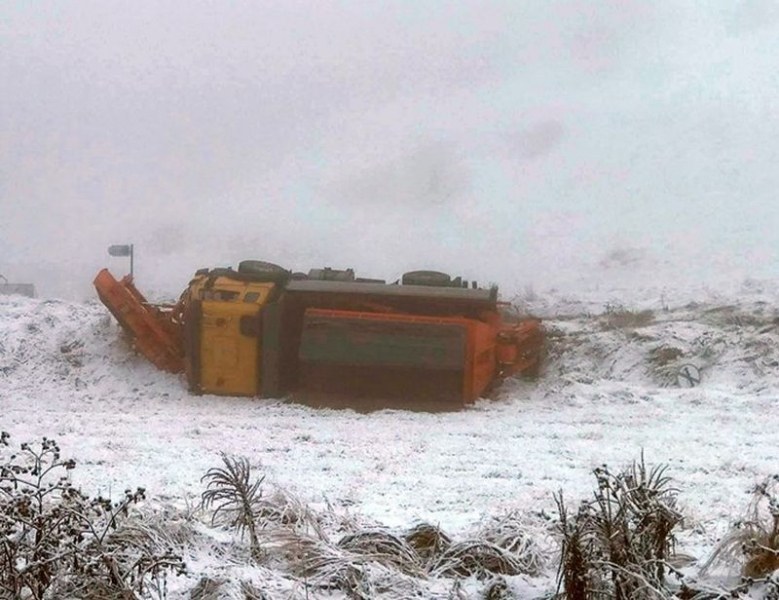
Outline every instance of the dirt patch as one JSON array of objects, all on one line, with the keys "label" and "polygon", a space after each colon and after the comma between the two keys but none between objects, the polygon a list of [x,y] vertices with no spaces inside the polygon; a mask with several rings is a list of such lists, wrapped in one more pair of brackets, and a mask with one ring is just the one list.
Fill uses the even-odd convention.
[{"label": "dirt patch", "polygon": [[645,327],[653,323],[655,319],[654,311],[650,310],[645,310],[637,311],[621,308],[608,309],[599,319],[602,330]]},{"label": "dirt patch", "polygon": [[683,356],[683,351],[677,347],[664,345],[653,349],[649,352],[649,362],[656,367],[664,367],[672,363],[682,356]]}]

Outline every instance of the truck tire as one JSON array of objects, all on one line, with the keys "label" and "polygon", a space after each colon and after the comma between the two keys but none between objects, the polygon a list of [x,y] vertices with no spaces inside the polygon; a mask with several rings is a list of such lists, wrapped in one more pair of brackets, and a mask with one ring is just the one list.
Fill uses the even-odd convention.
[{"label": "truck tire", "polygon": [[253,281],[280,283],[284,283],[289,279],[291,272],[276,264],[264,261],[256,260],[244,260],[239,263],[238,268],[238,272],[242,274],[251,276]]},{"label": "truck tire", "polygon": [[447,274],[442,272],[421,270],[404,273],[402,277],[402,285],[413,285],[432,286],[447,287],[451,285],[451,277]]}]

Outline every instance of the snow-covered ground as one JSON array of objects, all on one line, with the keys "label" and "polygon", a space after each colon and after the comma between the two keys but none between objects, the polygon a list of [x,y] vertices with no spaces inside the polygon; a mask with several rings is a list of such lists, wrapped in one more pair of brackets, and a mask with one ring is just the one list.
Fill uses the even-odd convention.
[{"label": "snow-covered ground", "polygon": [[[247,457],[266,481],[290,491],[314,508],[333,507],[391,527],[407,527],[418,521],[433,522],[452,535],[464,535],[486,517],[513,511],[554,513],[553,493],[562,490],[571,504],[593,493],[592,468],[602,464],[622,468],[643,454],[649,464],[668,463],[686,520],[681,550],[704,560],[731,522],[745,512],[753,484],[779,471],[779,448],[774,408],[779,394],[779,281],[748,281],[730,291],[647,289],[596,291],[576,294],[551,291],[526,294],[515,301],[544,319],[549,338],[547,366],[538,382],[508,381],[492,396],[462,410],[436,413],[389,410],[366,412],[314,408],[285,401],[189,395],[181,378],[160,372],[130,352],[119,328],[100,304],[0,297],[0,430],[10,432],[14,444],[52,436],[79,464],[73,481],[87,492],[119,496],[126,487],[145,486],[152,504],[196,502],[203,490],[202,475],[220,462],[220,452]],[[700,368],[701,384],[688,390],[677,386],[676,373],[686,363]],[[523,584],[538,594],[554,585],[554,564],[545,573]],[[205,572],[217,565],[194,561]]]}]

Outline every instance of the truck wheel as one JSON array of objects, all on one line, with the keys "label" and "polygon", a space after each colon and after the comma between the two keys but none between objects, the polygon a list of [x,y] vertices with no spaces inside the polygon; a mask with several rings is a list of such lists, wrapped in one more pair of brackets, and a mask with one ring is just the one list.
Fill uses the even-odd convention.
[{"label": "truck wheel", "polygon": [[284,283],[290,278],[290,272],[282,267],[276,264],[264,261],[254,260],[244,260],[239,263],[238,268],[239,273],[251,276],[253,280],[264,282]]},{"label": "truck wheel", "polygon": [[412,285],[435,286],[448,287],[451,283],[451,278],[448,274],[441,272],[420,270],[422,271],[414,271],[405,273],[402,278],[402,285]]},{"label": "truck wheel", "polygon": [[255,260],[244,260],[239,263],[238,268],[238,272],[245,273],[267,273],[271,272],[278,273],[287,273],[287,270],[276,264],[265,261]]}]

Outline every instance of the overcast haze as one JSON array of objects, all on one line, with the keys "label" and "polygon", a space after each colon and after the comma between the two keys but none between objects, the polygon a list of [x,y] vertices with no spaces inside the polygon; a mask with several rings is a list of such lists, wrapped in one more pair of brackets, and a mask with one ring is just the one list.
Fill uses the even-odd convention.
[{"label": "overcast haze", "polygon": [[86,298],[93,275],[104,264],[121,273],[125,263],[106,254],[109,243],[136,243],[139,288],[176,295],[197,267],[235,264],[243,258],[267,259],[297,269],[321,266],[354,267],[364,275],[394,277],[411,268],[434,268],[502,284],[508,291],[571,282],[582,277],[620,278],[645,267],[670,279],[775,276],[779,244],[779,5],[770,1],[672,2],[605,1],[419,2],[180,2],[0,2],[0,272],[13,281],[36,282],[41,294]]}]

